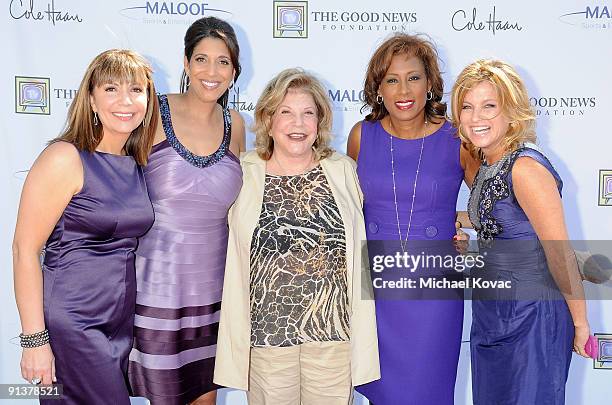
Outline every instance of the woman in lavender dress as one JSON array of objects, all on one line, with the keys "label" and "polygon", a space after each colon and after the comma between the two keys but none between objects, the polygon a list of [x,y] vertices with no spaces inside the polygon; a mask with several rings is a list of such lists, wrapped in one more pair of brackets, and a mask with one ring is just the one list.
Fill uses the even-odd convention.
[{"label": "woman in lavender dress", "polygon": [[217,386],[212,382],[215,357],[220,306],[228,235],[227,214],[241,187],[242,175],[237,155],[244,149],[244,124],[239,114],[227,108],[228,92],[240,72],[239,49],[235,34],[230,25],[214,16],[195,21],[185,35],[185,57],[182,93],[159,96],[162,125],[159,129],[145,174],[155,213],[155,222],[150,231],[141,239],[137,252],[136,266],[138,286],[134,347],[130,356],[129,377],[134,395],[147,397],[153,404],[184,404],[194,401],[200,404],[215,404]]},{"label": "woman in lavender dress", "polygon": [[[21,344],[24,348],[21,363],[22,376],[34,384],[56,382],[64,387],[61,399],[40,400],[49,404],[89,404],[130,405],[126,382],[127,364],[132,340],[136,287],[134,257],[138,237],[145,233],[154,219],[141,166],[146,164],[157,122],[157,104],[150,66],[142,57],[128,50],[111,50],[98,55],[89,66],[70,109],[66,131],[43,151],[30,170],[23,189],[13,245],[15,290],[22,325]],[[45,253],[41,272],[40,255],[44,244]]]},{"label": "woman in lavender dress", "polygon": [[[375,52],[369,63],[365,83],[366,102],[372,111],[365,120],[356,124],[350,132],[347,153],[357,161],[359,178],[364,194],[364,215],[370,256],[380,254],[378,241],[396,241],[393,245],[406,250],[416,243],[441,243],[431,241],[451,241],[455,234],[456,201],[461,183],[464,179],[469,183],[475,170],[475,162],[461,145],[455,131],[445,119],[446,105],[442,103],[443,83],[438,66],[437,54],[432,44],[416,36],[396,34],[382,44]],[[452,405],[463,322],[463,301],[459,299],[440,300],[408,299],[394,296],[394,291],[375,291],[381,371],[381,379],[356,388],[376,405],[399,404]]]}]

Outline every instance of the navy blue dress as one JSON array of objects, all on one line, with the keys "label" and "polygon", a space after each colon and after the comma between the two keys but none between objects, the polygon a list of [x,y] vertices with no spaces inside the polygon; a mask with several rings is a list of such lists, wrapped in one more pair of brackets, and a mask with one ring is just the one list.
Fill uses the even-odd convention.
[{"label": "navy blue dress", "polygon": [[556,286],[549,271],[542,246],[533,228],[514,195],[511,170],[518,157],[527,156],[546,167],[554,177],[561,193],[562,181],[548,159],[532,145],[527,145],[507,155],[491,166],[484,164],[476,177],[470,198],[470,218],[478,234],[480,254],[486,254],[485,267],[480,274],[487,280],[511,281],[512,289],[474,289],[474,298],[472,304],[473,318],[471,334],[471,348],[473,401],[474,405],[525,405],[542,404],[557,405],[565,403],[565,388],[572,352],[574,327],[566,302]]}]

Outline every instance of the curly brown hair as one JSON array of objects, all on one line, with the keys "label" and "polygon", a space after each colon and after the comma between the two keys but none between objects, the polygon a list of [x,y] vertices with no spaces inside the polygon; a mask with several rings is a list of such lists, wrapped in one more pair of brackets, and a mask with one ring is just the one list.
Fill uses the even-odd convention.
[{"label": "curly brown hair", "polygon": [[446,103],[441,102],[443,94],[443,81],[439,65],[439,56],[433,43],[428,39],[423,38],[422,35],[411,35],[403,33],[395,33],[376,49],[369,62],[364,83],[365,102],[360,112],[368,108],[372,111],[366,116],[365,121],[377,121],[387,116],[388,112],[383,103],[380,104],[376,102],[378,90],[394,56],[404,54],[418,57],[424,65],[426,77],[430,83],[433,97],[426,101],[425,114],[427,120],[436,123],[435,119],[445,119],[447,107]]}]

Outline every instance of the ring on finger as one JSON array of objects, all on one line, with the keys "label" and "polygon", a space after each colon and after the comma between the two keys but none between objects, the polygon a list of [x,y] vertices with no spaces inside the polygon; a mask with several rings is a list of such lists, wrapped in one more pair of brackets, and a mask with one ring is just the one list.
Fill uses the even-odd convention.
[{"label": "ring on finger", "polygon": [[35,377],[31,379],[30,382],[33,385],[37,385],[41,383],[42,379],[38,377]]}]

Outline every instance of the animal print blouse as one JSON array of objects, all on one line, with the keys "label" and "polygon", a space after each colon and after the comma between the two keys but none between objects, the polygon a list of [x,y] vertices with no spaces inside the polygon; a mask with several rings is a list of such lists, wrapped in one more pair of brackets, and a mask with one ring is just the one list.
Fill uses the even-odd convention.
[{"label": "animal print blouse", "polygon": [[250,251],[250,285],[251,347],[269,346],[292,346],[311,341],[349,341],[349,306],[347,290],[346,244],[343,221],[322,167],[319,165],[302,175],[288,176],[266,175],[262,210],[258,224],[253,234]]}]

